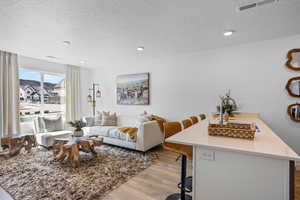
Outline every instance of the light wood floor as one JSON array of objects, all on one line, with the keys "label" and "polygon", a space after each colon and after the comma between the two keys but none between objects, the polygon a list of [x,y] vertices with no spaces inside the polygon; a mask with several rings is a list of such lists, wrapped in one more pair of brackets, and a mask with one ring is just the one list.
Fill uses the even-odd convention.
[{"label": "light wood floor", "polygon": [[[134,177],[126,183],[120,186],[120,187],[108,194],[104,200],[123,200],[127,199],[142,200],[164,200],[168,195],[179,192],[177,185],[180,181],[180,170],[181,164],[180,160],[176,162],[178,155],[169,151],[166,151],[160,148],[156,149],[159,155],[159,160],[138,175]],[[192,174],[192,170],[191,168],[192,164],[190,161],[188,164],[189,168],[188,170],[188,174]]]},{"label": "light wood floor", "polygon": [[[178,192],[177,187],[180,177],[180,161],[175,161],[177,154],[167,151],[163,150],[160,148],[156,148],[155,151],[157,151],[159,155],[159,160],[157,161],[151,166],[118,188],[107,195],[103,200],[123,200],[127,199],[142,200],[164,200],[168,195],[173,193]],[[295,181],[296,183],[296,200],[300,200],[300,169],[296,173]],[[13,200],[4,191],[0,188],[0,200]],[[189,163],[189,174],[191,174],[191,163]]]}]

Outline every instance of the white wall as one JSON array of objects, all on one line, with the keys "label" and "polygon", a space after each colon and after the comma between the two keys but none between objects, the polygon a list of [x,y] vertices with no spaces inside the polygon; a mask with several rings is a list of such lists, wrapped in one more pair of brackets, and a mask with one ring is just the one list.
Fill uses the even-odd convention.
[{"label": "white wall", "polygon": [[[19,64],[20,68],[23,68],[45,72],[56,73],[65,74],[66,72],[66,65],[57,63],[50,62],[43,60],[31,58],[23,56],[19,56]],[[82,116],[86,116],[91,115],[90,106],[85,102],[87,102],[88,88],[89,88],[91,83],[92,83],[91,76],[91,70],[87,68],[81,68],[81,92],[82,102],[81,106]]]},{"label": "white wall", "polygon": [[92,108],[90,104],[88,104],[87,99],[87,97],[89,93],[89,88],[93,87],[92,86],[92,70],[85,68],[81,68],[81,108],[82,116],[92,116]]},{"label": "white wall", "polygon": [[[300,154],[300,123],[296,123],[290,120],[286,114],[287,106],[292,103],[299,102],[300,99],[289,97],[285,89],[285,85],[289,78],[295,76],[300,76],[300,72],[295,72],[287,69],[284,65],[287,51],[292,48],[300,48],[300,36],[292,37],[219,49],[185,55],[175,55],[171,57],[149,61],[140,56],[134,62],[130,61],[126,62],[121,66],[108,66],[94,70],[94,80],[102,85],[103,96],[98,106],[98,110],[104,110],[117,111],[118,113],[135,114],[140,113],[144,110],[158,114],[170,120],[181,120],[189,116],[204,112],[208,113],[215,111],[215,107],[219,100],[218,95],[223,94],[230,88],[233,96],[237,101],[240,106],[240,110],[246,112],[260,112],[262,119],[266,121],[275,132]],[[116,85],[115,80],[117,75],[124,74],[139,73],[141,72],[150,72],[150,105],[146,106],[116,105]],[[145,50],[144,54],[151,53]]]}]

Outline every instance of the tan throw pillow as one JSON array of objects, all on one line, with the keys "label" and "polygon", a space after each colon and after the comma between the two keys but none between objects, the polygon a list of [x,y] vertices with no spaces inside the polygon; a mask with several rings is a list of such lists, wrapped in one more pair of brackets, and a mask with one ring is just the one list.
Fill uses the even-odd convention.
[{"label": "tan throw pillow", "polygon": [[101,126],[102,122],[102,112],[98,111],[97,110],[97,114],[94,121],[94,126]]},{"label": "tan throw pillow", "polygon": [[117,126],[117,117],[116,113],[112,114],[109,113],[111,112],[104,112],[103,110],[102,114],[102,118],[101,125],[104,126]]}]

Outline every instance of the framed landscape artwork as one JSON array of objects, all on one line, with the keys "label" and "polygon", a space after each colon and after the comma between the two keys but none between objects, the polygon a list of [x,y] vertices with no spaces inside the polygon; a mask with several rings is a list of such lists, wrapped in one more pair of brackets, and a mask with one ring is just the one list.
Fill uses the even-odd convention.
[{"label": "framed landscape artwork", "polygon": [[117,76],[117,104],[122,105],[149,105],[149,96],[150,92],[149,81],[149,73],[141,73],[139,74],[135,74],[121,75]]}]

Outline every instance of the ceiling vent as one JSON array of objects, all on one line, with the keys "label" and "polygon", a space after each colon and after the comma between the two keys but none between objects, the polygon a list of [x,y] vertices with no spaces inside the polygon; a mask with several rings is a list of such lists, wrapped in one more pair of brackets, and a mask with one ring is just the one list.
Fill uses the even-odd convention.
[{"label": "ceiling vent", "polygon": [[262,6],[264,5],[278,2],[280,0],[263,0],[259,1],[251,2],[240,4],[237,8],[238,11],[243,11],[257,7]]}]

